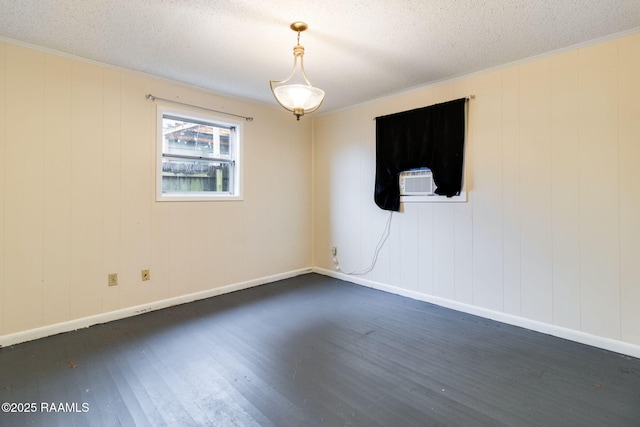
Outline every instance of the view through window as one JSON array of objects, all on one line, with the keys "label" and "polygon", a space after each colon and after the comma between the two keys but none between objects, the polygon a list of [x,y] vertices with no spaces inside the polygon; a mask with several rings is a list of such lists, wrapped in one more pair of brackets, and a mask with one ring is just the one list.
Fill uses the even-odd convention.
[{"label": "view through window", "polygon": [[216,121],[205,117],[197,117],[163,110],[159,116],[161,120],[161,139],[160,143],[161,155],[159,171],[161,185],[160,200],[175,195],[179,199],[188,196],[198,199],[215,199],[221,196],[237,196],[238,142],[238,125]]}]

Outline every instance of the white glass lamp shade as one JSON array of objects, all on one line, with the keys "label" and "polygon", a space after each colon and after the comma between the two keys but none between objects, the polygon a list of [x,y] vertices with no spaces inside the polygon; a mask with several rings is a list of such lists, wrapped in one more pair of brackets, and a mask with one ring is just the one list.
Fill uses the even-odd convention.
[{"label": "white glass lamp shade", "polygon": [[325,95],[324,91],[309,85],[299,84],[291,84],[287,85],[282,85],[274,88],[273,93],[280,104],[286,109],[293,112],[298,117],[307,113],[315,111],[319,107],[323,100]]}]

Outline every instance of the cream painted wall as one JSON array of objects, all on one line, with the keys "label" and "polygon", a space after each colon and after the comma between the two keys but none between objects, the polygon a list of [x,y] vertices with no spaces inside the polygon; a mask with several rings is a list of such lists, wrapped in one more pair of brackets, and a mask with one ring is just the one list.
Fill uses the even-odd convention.
[{"label": "cream painted wall", "polygon": [[393,216],[390,234],[373,271],[360,279],[413,293],[442,299],[636,346],[640,345],[640,132],[640,33],[381,99],[335,113],[321,115],[314,120],[314,266],[327,271],[334,270],[329,247],[336,245],[343,272],[368,266],[389,214],[374,205],[375,147],[375,117],[476,94],[470,103],[466,163],[468,203],[404,204],[404,211]]},{"label": "cream painted wall", "polygon": [[[311,267],[311,120],[296,120],[279,108],[221,96],[147,76],[7,43],[0,43],[0,335],[10,334],[232,284]],[[144,98],[147,93],[192,104],[254,117],[254,121],[244,123],[244,200],[231,202],[155,202],[155,104]],[[107,274],[118,272],[120,285],[107,287]],[[152,281],[141,282],[140,269],[150,268]]]}]

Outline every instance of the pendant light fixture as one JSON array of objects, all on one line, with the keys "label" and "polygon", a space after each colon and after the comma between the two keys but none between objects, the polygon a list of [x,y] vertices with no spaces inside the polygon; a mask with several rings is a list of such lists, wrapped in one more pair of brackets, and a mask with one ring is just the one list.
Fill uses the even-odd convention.
[{"label": "pendant light fixture", "polygon": [[311,85],[305,73],[303,61],[304,47],[300,45],[300,33],[308,28],[307,24],[303,22],[294,22],[289,26],[292,30],[298,33],[298,40],[297,45],[293,48],[294,60],[293,70],[289,76],[283,80],[270,80],[271,89],[278,103],[287,110],[293,112],[298,121],[302,115],[315,111],[320,107],[325,95],[324,91]]}]

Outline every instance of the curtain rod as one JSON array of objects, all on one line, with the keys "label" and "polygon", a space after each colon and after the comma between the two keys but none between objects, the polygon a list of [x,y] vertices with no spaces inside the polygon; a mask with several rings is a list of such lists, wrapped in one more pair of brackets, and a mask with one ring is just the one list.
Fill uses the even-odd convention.
[{"label": "curtain rod", "polygon": [[[473,94],[471,94],[467,96],[462,98],[457,98],[460,99],[466,99],[464,100],[468,101],[475,98],[475,95]],[[378,118],[383,117],[385,116],[378,116],[380,117],[376,117],[372,118],[372,120],[376,120]],[[436,104],[435,104],[433,105],[438,105]],[[445,103],[447,102],[446,100]]]},{"label": "curtain rod", "polygon": [[235,114],[227,112],[211,109],[178,101],[173,100],[154,96],[155,95],[149,94],[145,97],[152,101],[159,100],[186,106],[200,109],[217,113],[228,115],[245,119],[247,121],[253,121],[253,117],[249,117]]}]

